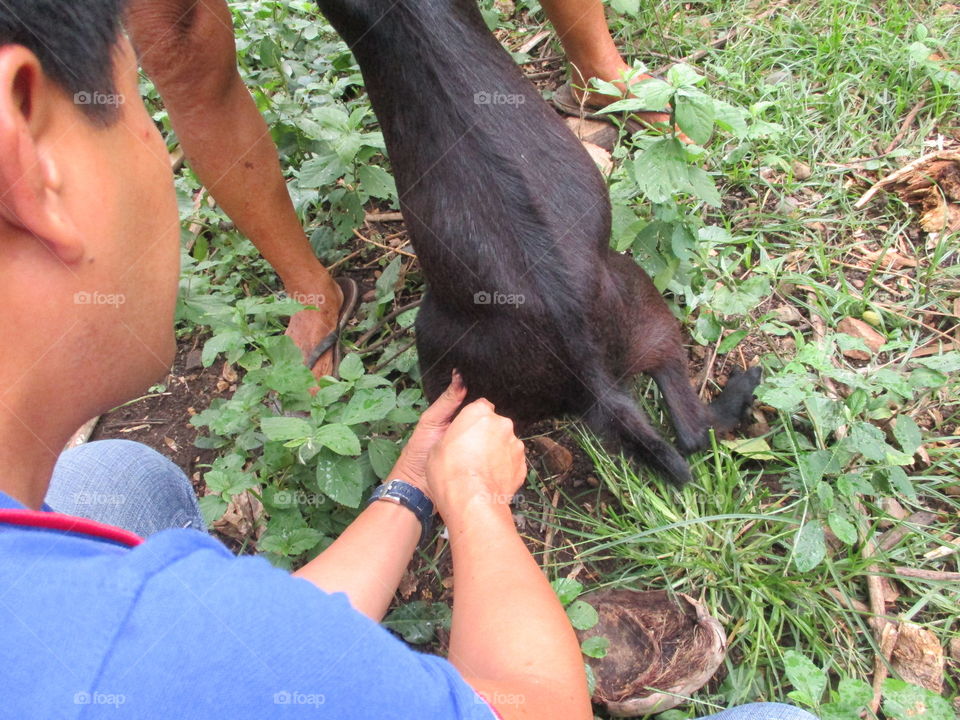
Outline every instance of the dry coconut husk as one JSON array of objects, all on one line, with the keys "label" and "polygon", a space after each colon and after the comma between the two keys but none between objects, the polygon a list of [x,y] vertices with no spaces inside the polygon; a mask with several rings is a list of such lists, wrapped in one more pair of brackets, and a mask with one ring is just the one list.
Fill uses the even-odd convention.
[{"label": "dry coconut husk", "polygon": [[643,592],[620,589],[593,592],[581,597],[598,611],[600,621],[592,629],[578,633],[581,642],[591,637],[606,637],[610,646],[605,658],[588,660],[597,680],[593,701],[604,706],[612,716],[629,717],[662,712],[678,705],[708,682],[723,661],[726,648],[726,637],[721,625],[703,606],[684,594],[672,596],[662,591]]},{"label": "dry coconut husk", "polygon": [[960,230],[960,151],[938,151],[923,156],[887,176],[874,185],[856,204],[855,208],[861,208],[881,189],[897,193],[904,201],[917,209],[920,213],[919,224],[925,232],[954,232]]}]

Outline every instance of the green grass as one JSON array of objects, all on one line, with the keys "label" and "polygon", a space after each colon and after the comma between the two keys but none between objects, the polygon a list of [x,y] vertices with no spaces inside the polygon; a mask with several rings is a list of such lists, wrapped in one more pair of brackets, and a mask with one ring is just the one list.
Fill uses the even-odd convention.
[{"label": "green grass", "polygon": [[[874,561],[888,577],[896,566],[957,571],[957,555],[928,560],[924,554],[960,533],[960,500],[947,492],[960,478],[958,364],[948,355],[932,368],[909,360],[912,352],[952,330],[960,285],[957,233],[933,238],[917,231],[913,211],[893,196],[879,195],[861,211],[852,207],[871,182],[928,151],[924,139],[960,137],[960,14],[937,14],[938,2],[786,2],[774,13],[756,20],[773,3],[615,1],[610,26],[628,58],[656,68],[700,49],[736,27],[737,35],[693,64],[708,78],[703,90],[783,130],[740,139],[718,132],[703,157],[725,200],[719,209],[682,197],[674,207],[692,233],[692,255],[663,277],[668,297],[707,359],[716,351],[715,373],[741,362],[738,350],[721,345],[729,336],[765,367],[765,383],[759,394],[769,427],[763,458],[748,458],[723,445],[697,459],[694,483],[678,492],[611,457],[590,436],[578,436],[605,488],[618,500],[588,511],[574,502],[561,502],[554,521],[582,564],[600,569],[600,585],[671,589],[702,598],[725,625],[730,641],[725,681],[697,695],[691,714],[757,698],[783,700],[791,687],[784,670],[783,653],[794,649],[828,671],[833,685],[841,678],[870,678],[875,648],[868,613],[853,610],[844,598],[866,602],[866,569]],[[353,228],[361,227],[364,208],[396,206],[396,198],[369,166],[389,167],[354,64],[346,51],[307,2],[233,2],[241,67],[278,142],[293,198],[320,256],[330,264],[354,252]],[[270,494],[279,487],[314,491],[315,458],[299,456],[261,434],[260,418],[296,409],[304,376],[291,370],[282,377],[261,373],[242,385],[236,404],[222,408],[216,442],[230,461],[217,468],[223,498],[249,487],[266,497],[274,561],[290,564],[316,553],[354,512],[332,502],[323,511],[270,508]],[[185,218],[210,228],[185,268],[181,331],[212,332],[221,354],[254,368],[287,352],[271,344],[291,306],[269,296],[277,281],[215,210],[191,208],[198,184],[187,169],[178,180]],[[960,634],[960,590],[943,582],[899,579],[900,598],[888,613],[927,626],[945,645]],[[365,304],[357,337],[423,289],[417,270],[404,273],[395,258],[371,246],[345,266],[383,272],[375,300]],[[870,562],[863,555],[864,541],[897,524],[882,508],[894,496],[910,511],[933,507],[940,516]],[[870,318],[887,341],[882,358],[866,365],[848,360],[835,327],[845,317]],[[617,171],[611,184],[618,214],[637,219],[619,226],[626,248],[655,211],[625,172]],[[498,22],[513,50],[546,26],[534,1],[521,2]],[[363,358],[370,369],[405,345],[412,316],[407,312],[369,340],[385,344]],[[878,265],[852,268],[862,245],[910,253],[919,266],[891,273]],[[417,387],[414,359],[409,352],[359,383]],[[402,423],[375,418],[353,426],[369,465],[369,437],[400,438]],[[645,143],[625,141],[614,155],[623,166],[641,155]],[[925,104],[893,152],[884,152],[919,101]],[[770,310],[791,305],[804,317],[801,324],[784,324]],[[640,388],[645,406],[665,421],[650,383]],[[663,268],[675,261],[668,243],[647,260]],[[943,695],[954,699],[960,690],[955,664]],[[824,532],[852,530],[854,538],[824,544]],[[344,410],[329,398],[310,420]],[[547,570],[558,578],[572,569],[555,561]],[[929,62],[918,42],[947,58]],[[343,482],[374,482],[369,471]],[[797,162],[810,167],[810,177],[799,179]],[[406,394],[404,410],[423,403]],[[919,437],[929,461],[914,452]],[[539,521],[542,507],[524,510]]]}]

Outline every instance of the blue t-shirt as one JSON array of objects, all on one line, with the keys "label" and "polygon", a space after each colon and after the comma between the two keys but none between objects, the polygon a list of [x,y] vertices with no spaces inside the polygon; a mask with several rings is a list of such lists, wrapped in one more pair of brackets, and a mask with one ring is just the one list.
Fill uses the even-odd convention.
[{"label": "blue t-shirt", "polygon": [[[132,548],[90,535],[0,523],[0,718],[55,720],[61,718],[231,718],[352,718],[377,720],[392,718],[493,720],[496,716],[446,659],[415,653],[377,624],[353,609],[344,594],[327,594],[258,558],[235,558],[219,541],[194,530],[167,530]],[[24,507],[0,492],[0,510]]]}]

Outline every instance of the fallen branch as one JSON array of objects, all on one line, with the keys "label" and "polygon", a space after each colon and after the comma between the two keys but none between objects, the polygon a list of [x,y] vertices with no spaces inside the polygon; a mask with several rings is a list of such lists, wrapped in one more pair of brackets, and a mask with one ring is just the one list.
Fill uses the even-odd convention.
[{"label": "fallen branch", "polygon": [[875,656],[874,671],[872,686],[874,695],[869,705],[871,711],[875,717],[880,706],[883,683],[888,676],[891,657],[899,635],[898,625],[883,620],[884,624],[879,633],[878,643],[880,652]]},{"label": "fallen branch", "polygon": [[876,182],[854,205],[854,209],[862,209],[873,197],[880,190],[904,177],[925,164],[935,161],[951,161],[960,162],[960,153],[953,151],[937,151],[926,154],[893,172]]},{"label": "fallen branch", "polygon": [[545,509],[541,521],[541,532],[545,526],[547,529],[544,541],[544,549],[542,557],[542,566],[545,572],[549,566],[552,552],[552,547],[556,529],[554,522],[555,514],[558,504],[561,490],[557,489],[554,493],[551,502],[551,506]]},{"label": "fallen branch", "polygon": [[894,567],[893,570],[898,576],[919,579],[937,581],[960,582],[960,572],[942,571],[927,570],[918,568],[900,567]]},{"label": "fallen branch", "polygon": [[378,222],[382,223],[391,222],[403,222],[403,216],[401,212],[386,212],[384,213],[369,213],[365,215],[365,222]]},{"label": "fallen branch", "polygon": [[883,156],[889,153],[895,149],[909,129],[919,112],[925,105],[925,100],[922,99],[916,103],[903,122],[897,134],[883,152]]},{"label": "fallen branch", "polygon": [[354,229],[354,233],[360,240],[385,250],[411,258],[416,259],[416,255],[398,248],[394,248],[387,245],[363,236],[358,230]]},{"label": "fallen branch", "polygon": [[920,526],[929,524],[936,518],[936,514],[928,511],[919,511],[910,515],[901,521],[896,527],[889,530],[882,536],[878,545],[879,552],[887,552],[897,545],[906,535],[914,530],[910,525],[916,525]]},{"label": "fallen branch", "polygon": [[[885,596],[879,567],[874,563],[868,565],[866,577],[871,615],[870,624],[873,628],[879,652],[875,655],[874,664],[873,689],[874,695],[870,704],[871,711],[876,714],[880,704],[882,685],[888,674],[891,655],[896,642],[897,634],[896,625],[886,619]],[[862,556],[866,559],[874,557],[877,549],[875,543],[868,530],[863,530],[863,545]],[[864,519],[868,517],[866,510],[860,502],[855,502],[855,508]]]},{"label": "fallen branch", "polygon": [[371,371],[372,375],[379,372],[391,362],[410,349],[415,345],[416,339],[412,340],[391,356],[374,367]]},{"label": "fallen branch", "polygon": [[422,299],[417,301],[404,305],[396,309],[377,322],[373,327],[356,341],[357,348],[364,348],[364,345],[371,339],[387,324],[392,321],[400,315],[421,305]]}]

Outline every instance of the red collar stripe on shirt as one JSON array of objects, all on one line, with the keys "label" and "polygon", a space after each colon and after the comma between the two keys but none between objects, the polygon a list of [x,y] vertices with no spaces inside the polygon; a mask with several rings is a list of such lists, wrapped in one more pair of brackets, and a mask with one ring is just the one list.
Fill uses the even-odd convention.
[{"label": "red collar stripe on shirt", "polygon": [[106,541],[126,547],[135,547],[144,542],[142,538],[126,530],[87,519],[57,513],[28,510],[18,510],[0,509],[0,524],[5,524],[47,530],[61,531]]}]

